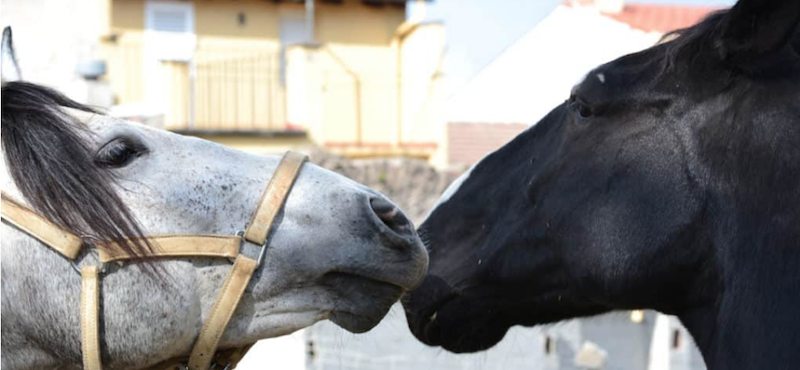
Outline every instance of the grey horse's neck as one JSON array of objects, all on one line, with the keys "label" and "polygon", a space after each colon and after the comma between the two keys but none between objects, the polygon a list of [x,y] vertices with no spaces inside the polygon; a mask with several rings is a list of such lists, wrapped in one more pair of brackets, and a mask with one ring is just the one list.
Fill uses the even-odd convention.
[{"label": "grey horse's neck", "polygon": [[[146,274],[136,265],[112,266],[102,280],[101,297],[101,344],[104,364],[110,368],[134,369],[188,354],[202,324],[201,303],[207,293],[200,293],[196,284],[223,279],[228,266],[224,262],[199,260],[194,263],[208,265],[197,270],[192,262],[163,262],[167,275],[174,278],[160,280]],[[53,251],[3,222],[2,295],[2,368],[7,369],[81,368],[79,309],[81,280],[68,261]],[[82,263],[93,263],[94,256],[88,255],[82,257]],[[209,279],[197,279],[197,274],[208,275]]]}]

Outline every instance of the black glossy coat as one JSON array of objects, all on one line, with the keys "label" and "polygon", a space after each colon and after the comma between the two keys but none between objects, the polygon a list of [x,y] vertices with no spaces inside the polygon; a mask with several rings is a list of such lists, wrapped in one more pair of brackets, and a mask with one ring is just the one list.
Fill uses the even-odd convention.
[{"label": "black glossy coat", "polygon": [[648,308],[679,316],[694,337],[710,369],[795,369],[800,367],[800,55],[800,1],[742,0],[731,11],[714,14],[700,24],[680,32],[676,39],[597,67],[575,88],[571,97],[537,124],[477,164],[452,197],[436,207],[419,229],[430,250],[430,269],[426,282],[403,301],[411,330],[422,341],[455,352],[479,351],[494,346],[512,325],[534,325],[621,309]]}]

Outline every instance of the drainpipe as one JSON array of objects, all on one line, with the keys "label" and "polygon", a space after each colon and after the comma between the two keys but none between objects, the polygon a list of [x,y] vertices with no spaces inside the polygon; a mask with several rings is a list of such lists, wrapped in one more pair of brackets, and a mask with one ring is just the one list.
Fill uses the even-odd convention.
[{"label": "drainpipe", "polygon": [[406,34],[397,36],[396,71],[396,101],[397,113],[396,136],[396,144],[399,148],[402,144],[403,107],[402,90],[402,47]]},{"label": "drainpipe", "polygon": [[355,94],[356,129],[356,142],[360,147],[362,143],[362,107],[361,80],[357,73],[332,50],[327,45],[323,45],[323,49],[333,60],[339,66],[352,78],[354,84]]},{"label": "drainpipe", "polygon": [[307,42],[312,43],[314,40],[314,32],[315,28],[314,25],[315,19],[314,0],[305,0],[306,19],[307,33]]},{"label": "drainpipe", "polygon": [[403,92],[402,56],[402,48],[407,36],[424,20],[426,12],[425,4],[424,0],[417,0],[416,5],[419,8],[413,17],[403,22],[397,29],[393,37],[397,46],[396,59],[396,100],[397,112],[396,143],[398,147],[402,145],[403,107],[403,101],[402,96]]},{"label": "drainpipe", "polygon": [[195,110],[196,102],[196,92],[195,88],[197,72],[196,74],[196,66],[195,62],[196,56],[193,55],[191,59],[188,64],[188,108],[189,112],[188,117],[188,125],[189,129],[194,129],[196,124]]}]

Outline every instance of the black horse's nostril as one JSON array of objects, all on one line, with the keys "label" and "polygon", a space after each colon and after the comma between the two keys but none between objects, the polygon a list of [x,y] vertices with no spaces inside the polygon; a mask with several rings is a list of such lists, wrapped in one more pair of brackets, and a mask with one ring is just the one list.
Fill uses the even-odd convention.
[{"label": "black horse's nostril", "polygon": [[414,235],[414,229],[412,224],[402,212],[393,204],[387,200],[381,197],[377,197],[370,200],[371,207],[380,220],[387,226],[395,232],[403,236]]}]

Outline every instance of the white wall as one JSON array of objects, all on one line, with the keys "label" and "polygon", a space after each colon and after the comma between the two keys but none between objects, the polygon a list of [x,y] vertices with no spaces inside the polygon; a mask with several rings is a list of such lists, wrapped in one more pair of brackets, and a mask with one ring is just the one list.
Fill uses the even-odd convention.
[{"label": "white wall", "polygon": [[497,123],[521,123],[534,124],[556,106],[568,98],[571,88],[583,78],[587,72],[595,67],[629,53],[641,50],[656,43],[661,35],[631,29],[628,25],[603,16],[592,8],[574,8],[559,6],[556,10],[501,55],[451,98],[448,108],[448,122]]},{"label": "white wall", "polygon": [[11,26],[18,60],[23,79],[50,86],[81,102],[89,100],[87,83],[75,73],[77,62],[94,58],[98,50],[101,36],[106,20],[107,0],[1,0],[0,27]]}]

